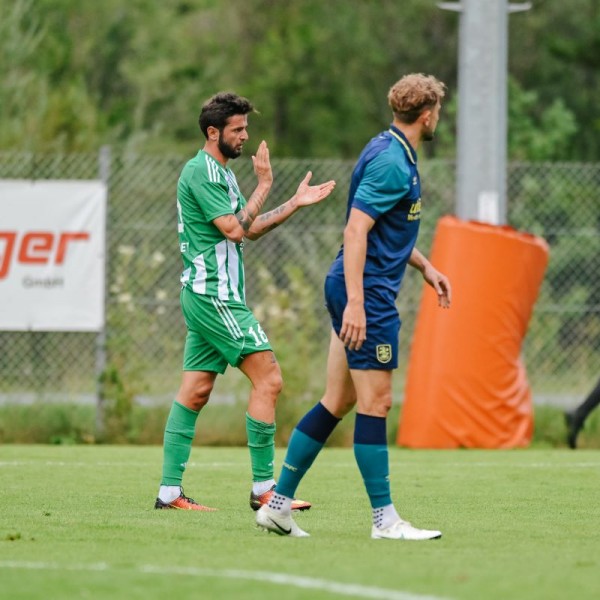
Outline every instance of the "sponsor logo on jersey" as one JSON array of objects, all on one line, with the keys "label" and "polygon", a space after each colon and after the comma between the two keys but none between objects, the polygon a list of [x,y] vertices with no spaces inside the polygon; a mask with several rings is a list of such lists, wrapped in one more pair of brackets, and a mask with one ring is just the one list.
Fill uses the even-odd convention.
[{"label": "sponsor logo on jersey", "polygon": [[419,197],[419,200],[411,204],[407,218],[408,221],[413,221],[420,220],[421,206],[421,200]]}]

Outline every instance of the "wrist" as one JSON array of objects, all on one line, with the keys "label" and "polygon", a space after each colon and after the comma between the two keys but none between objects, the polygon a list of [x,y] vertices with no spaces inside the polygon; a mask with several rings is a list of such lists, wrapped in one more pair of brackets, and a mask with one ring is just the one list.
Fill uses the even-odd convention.
[{"label": "wrist", "polygon": [[257,183],[257,189],[264,190],[270,190],[271,186],[272,186],[273,180],[271,177],[270,179],[264,178],[259,178],[258,182]]},{"label": "wrist", "polygon": [[424,261],[418,261],[416,260],[411,262],[411,266],[419,271],[423,274],[425,271],[427,267],[427,263]]}]

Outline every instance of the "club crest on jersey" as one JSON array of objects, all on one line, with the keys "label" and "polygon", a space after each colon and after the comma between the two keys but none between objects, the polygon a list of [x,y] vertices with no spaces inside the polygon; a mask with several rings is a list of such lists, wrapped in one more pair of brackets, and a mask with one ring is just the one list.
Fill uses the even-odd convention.
[{"label": "club crest on jersey", "polygon": [[376,346],[376,354],[378,362],[383,363],[387,363],[391,361],[392,355],[392,350],[390,344],[381,344]]}]

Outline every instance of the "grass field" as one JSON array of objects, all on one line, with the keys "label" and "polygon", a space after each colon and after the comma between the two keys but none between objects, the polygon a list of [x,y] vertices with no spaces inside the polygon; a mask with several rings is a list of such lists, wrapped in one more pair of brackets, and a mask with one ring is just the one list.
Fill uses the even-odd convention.
[{"label": "grass field", "polygon": [[[67,599],[286,599],[385,598],[393,600],[596,599],[600,597],[600,451],[534,450],[510,451],[414,451],[391,448],[390,458],[394,496],[402,515],[419,526],[442,529],[443,539],[426,542],[370,540],[370,512],[351,449],[326,449],[302,484],[299,495],[314,502],[313,509],[296,517],[301,527],[312,533],[309,539],[282,538],[256,530],[248,501],[249,458],[244,448],[194,448],[185,481],[187,494],[220,509],[217,513],[190,513],[152,510],[161,464],[161,449],[157,447],[0,445],[0,599]],[[277,449],[278,465],[283,457],[283,449]]]}]

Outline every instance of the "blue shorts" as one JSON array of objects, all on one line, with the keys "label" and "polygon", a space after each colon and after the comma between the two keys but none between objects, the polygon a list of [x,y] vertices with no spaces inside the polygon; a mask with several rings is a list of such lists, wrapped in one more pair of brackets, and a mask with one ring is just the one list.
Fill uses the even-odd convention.
[{"label": "blue shorts", "polygon": [[[361,370],[391,370],[398,367],[398,340],[401,321],[395,303],[395,296],[391,293],[384,290],[364,289],[364,302],[367,324],[366,339],[359,350],[350,350],[346,347],[346,354],[349,368]],[[342,324],[343,313],[347,303],[345,281],[332,277],[327,277],[324,286],[326,305],[329,312],[334,330],[339,335]]]}]

